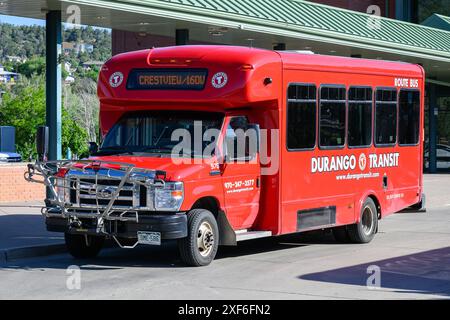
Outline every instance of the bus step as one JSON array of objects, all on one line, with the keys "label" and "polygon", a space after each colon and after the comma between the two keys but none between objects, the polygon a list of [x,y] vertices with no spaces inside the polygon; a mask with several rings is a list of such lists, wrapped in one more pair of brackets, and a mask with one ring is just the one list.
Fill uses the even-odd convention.
[{"label": "bus step", "polygon": [[236,231],[236,241],[243,241],[255,239],[268,237],[272,236],[272,232],[270,231],[252,231],[243,230],[239,231]]}]

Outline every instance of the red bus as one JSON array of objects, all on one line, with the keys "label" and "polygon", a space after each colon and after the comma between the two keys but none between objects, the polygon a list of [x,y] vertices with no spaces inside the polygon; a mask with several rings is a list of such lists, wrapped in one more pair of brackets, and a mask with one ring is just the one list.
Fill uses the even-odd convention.
[{"label": "red bus", "polygon": [[[103,141],[100,149],[92,143],[90,159],[80,161],[39,162],[29,167],[28,180],[36,181],[40,174],[55,196],[47,198],[44,212],[48,230],[65,233],[66,245],[74,257],[93,257],[100,251],[105,238],[113,238],[122,248],[132,248],[139,244],[159,245],[164,240],[174,239],[178,241],[181,257],[186,264],[196,266],[208,265],[214,258],[219,245],[235,245],[237,241],[330,228],[338,241],[368,243],[378,231],[378,220],[413,205],[423,204],[423,179],[424,71],[421,66],[406,63],[327,56],[297,52],[280,52],[234,46],[181,46],[138,51],[115,56],[103,66],[99,79],[100,119]],[[244,146],[243,155],[236,152],[237,130],[256,132],[258,144],[256,149]],[[178,142],[191,134],[198,137],[183,152],[172,153]],[[46,152],[45,128],[40,131],[39,154]],[[205,153],[207,145],[203,140],[209,131],[217,132],[209,141],[215,148]]]}]

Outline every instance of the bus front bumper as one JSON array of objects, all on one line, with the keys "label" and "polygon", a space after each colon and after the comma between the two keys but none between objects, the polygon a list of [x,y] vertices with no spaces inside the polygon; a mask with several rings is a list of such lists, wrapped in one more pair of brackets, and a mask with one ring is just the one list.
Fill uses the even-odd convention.
[{"label": "bus front bumper", "polygon": [[98,228],[97,223],[97,218],[80,218],[77,225],[72,224],[69,218],[57,217],[46,217],[46,226],[48,231],[53,232],[67,232],[73,234],[102,235],[119,237],[122,238],[137,239],[137,231],[152,232],[157,232],[161,234],[161,239],[165,240],[185,238],[188,234],[187,227],[187,217],[185,213],[180,213],[176,214],[151,214],[139,215],[137,222],[133,221],[105,220],[103,228]]}]

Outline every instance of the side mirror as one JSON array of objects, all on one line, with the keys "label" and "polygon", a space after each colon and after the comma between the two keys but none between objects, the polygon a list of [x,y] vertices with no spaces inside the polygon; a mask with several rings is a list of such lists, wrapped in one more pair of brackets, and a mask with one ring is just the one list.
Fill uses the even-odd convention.
[{"label": "side mirror", "polygon": [[94,154],[98,152],[98,146],[96,142],[89,142],[89,153],[90,155]]},{"label": "side mirror", "polygon": [[45,126],[39,126],[37,130],[36,139],[36,147],[39,161],[46,161],[49,149],[49,127]]}]

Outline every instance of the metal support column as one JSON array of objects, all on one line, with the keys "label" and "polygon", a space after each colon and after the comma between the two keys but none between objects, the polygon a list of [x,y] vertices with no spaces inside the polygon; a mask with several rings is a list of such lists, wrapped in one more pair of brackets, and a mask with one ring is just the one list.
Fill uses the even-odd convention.
[{"label": "metal support column", "polygon": [[61,63],[60,59],[62,42],[62,34],[61,11],[49,11],[46,15],[46,123],[49,128],[49,151],[48,160],[56,160],[61,159],[62,150],[61,145]]},{"label": "metal support column", "polygon": [[276,43],[278,44],[274,45],[273,50],[278,51],[285,51],[286,49],[286,44],[284,43]]},{"label": "metal support column", "polygon": [[187,45],[189,41],[189,29],[177,29],[176,32],[176,45],[179,46],[183,45]]},{"label": "metal support column", "polygon": [[397,20],[400,20],[407,21],[407,18],[405,12],[405,0],[397,0],[396,2],[395,0],[396,11],[396,15],[395,15]]},{"label": "metal support column", "polygon": [[[48,160],[57,160],[61,159],[62,152],[61,141],[61,82],[61,63],[60,59],[62,47],[62,36],[61,11],[49,11],[46,15],[46,123],[49,128],[49,149]],[[54,198],[49,188],[46,189],[47,199]]]},{"label": "metal support column", "polygon": [[437,123],[438,109],[437,89],[435,84],[429,84],[429,117],[429,141],[428,145],[429,157],[428,155],[429,161],[429,173],[437,173]]}]

